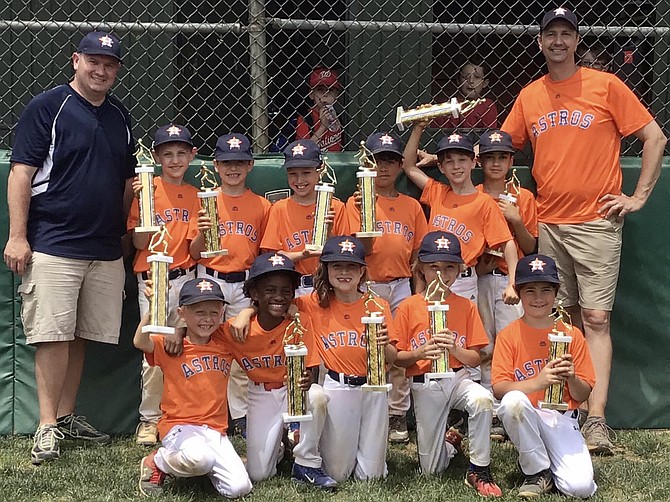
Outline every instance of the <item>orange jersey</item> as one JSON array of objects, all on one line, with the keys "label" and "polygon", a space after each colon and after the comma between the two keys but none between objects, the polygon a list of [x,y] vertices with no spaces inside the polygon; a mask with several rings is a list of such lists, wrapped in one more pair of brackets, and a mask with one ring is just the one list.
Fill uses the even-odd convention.
[{"label": "orange jersey", "polygon": [[169,356],[165,353],[162,335],[151,335],[154,345],[154,353],[145,353],[148,363],[153,366],[159,366],[163,372],[163,392],[160,406],[163,414],[158,423],[159,434],[162,439],[174,425],[206,425],[225,435],[227,430],[228,418],[227,387],[232,359],[226,343],[220,338],[212,337],[208,343],[203,345],[192,344],[186,337],[183,343],[183,352],[178,356]]},{"label": "orange jersey", "polygon": [[[366,258],[369,279],[378,282],[385,282],[404,277],[411,277],[410,262],[412,253],[420,247],[421,241],[427,230],[427,225],[423,210],[420,205],[415,199],[404,194],[400,194],[395,198],[378,195],[376,203],[376,227],[383,235],[373,240],[372,251]],[[352,195],[347,202],[346,209],[349,221],[349,227],[354,233],[360,229],[360,211],[356,206]]]},{"label": "orange jersey", "polygon": [[[540,329],[532,328],[520,318],[502,330],[497,336],[493,354],[492,369],[492,385],[502,382],[517,382],[537,377],[548,361],[550,346],[548,335],[551,329]],[[593,387],[595,383],[595,374],[587,344],[581,331],[575,327],[570,334],[572,338],[568,351],[572,355],[576,376]],[[580,403],[571,397],[569,391],[569,385],[566,381],[563,399],[569,405],[569,409],[577,409]],[[545,391],[541,390],[528,395],[529,400],[536,406],[539,400],[544,400]]]},{"label": "orange jersey", "polygon": [[[286,375],[285,358],[283,340],[286,328],[291,320],[285,320],[275,328],[269,331],[264,330],[260,325],[255,316],[251,322],[249,335],[244,343],[236,342],[230,333],[228,322],[219,330],[231,351],[234,358],[252,381],[258,383],[283,383]],[[312,327],[307,316],[301,316],[301,321],[307,332],[303,340],[306,346],[308,353],[305,363],[306,367],[314,367],[319,366],[318,353],[313,344]]]},{"label": "orange jersey", "polygon": [[474,265],[487,246],[496,248],[512,239],[507,223],[496,203],[488,195],[478,192],[467,195],[456,195],[449,186],[430,178],[423,190],[421,197],[421,202],[430,206],[430,215],[428,223],[428,231],[439,230],[449,232],[457,236],[461,244],[461,254],[466,266]]},{"label": "orange jersey", "polygon": [[[517,204],[522,221],[529,233],[536,238],[538,237],[537,206],[532,192],[524,188],[520,188],[520,192],[517,197]],[[525,255],[521,249],[512,228],[508,222],[508,227],[513,238],[517,249],[518,257],[521,258]],[[503,258],[498,259],[498,268],[506,274],[508,271],[506,262]],[[477,191],[484,193],[484,186],[481,184],[476,186]]]},{"label": "orange jersey", "polygon": [[[480,349],[487,346],[489,342],[480,317],[474,303],[467,299],[452,293],[442,302],[450,306],[447,315],[447,326],[454,334],[456,338],[456,345],[468,349]],[[428,303],[421,294],[416,294],[402,301],[397,310],[394,322],[400,338],[397,347],[398,351],[409,351],[414,350],[426,343],[431,336],[430,329],[430,317],[427,309]],[[409,377],[430,372],[432,362],[428,360],[421,360],[406,368],[406,375]],[[458,368],[463,366],[462,362],[450,354],[449,362],[450,368]]]},{"label": "orange jersey", "polygon": [[[248,189],[242,195],[234,196],[224,194],[219,190],[219,194],[217,198],[219,224],[219,232],[221,247],[229,251],[229,255],[200,259],[198,263],[222,273],[236,272],[248,270],[259,253],[261,240],[266,228],[271,203]],[[192,218],[189,232],[189,236],[192,241],[198,235],[197,218]]]},{"label": "orange jersey", "polygon": [[537,184],[538,221],[555,224],[575,224],[597,219],[598,200],[605,194],[621,194],[622,174],[619,160],[621,139],[639,130],[654,119],[631,90],[614,74],[581,67],[573,76],[561,82],[554,82],[546,75],[523,88],[502,127],[512,138],[515,147],[521,149],[527,141],[531,142],[534,154],[532,174]]},{"label": "orange jersey", "polygon": [[[296,202],[291,198],[285,198],[274,203],[270,211],[267,228],[261,242],[261,248],[271,251],[286,251],[291,252],[304,250],[305,245],[312,243],[313,236],[314,216],[316,204],[303,205]],[[335,212],[335,219],[329,235],[349,235],[349,228],[344,209],[344,205],[340,200],[332,198],[332,207]],[[318,257],[295,261],[296,270],[304,275],[310,275],[314,273],[318,265]]]},{"label": "orange jersey", "polygon": [[[190,220],[197,220],[200,203],[197,197],[197,189],[189,184],[175,185],[165,182],[158,175],[154,179],[155,188],[154,197],[154,208],[157,225],[164,223],[170,236],[167,240],[167,254],[173,258],[170,269],[192,267],[195,263],[189,252],[190,241],[188,237]],[[135,273],[147,272],[151,268],[146,260],[150,253],[148,249],[137,250],[133,268]],[[134,197],[127,222],[127,229],[131,230],[139,226],[139,200]]]},{"label": "orange jersey", "polygon": [[[367,376],[367,361],[365,328],[360,318],[368,316],[363,298],[351,304],[345,304],[332,297],[330,301],[330,307],[324,309],[318,305],[317,296],[314,294],[304,295],[296,299],[296,303],[299,309],[307,314],[311,320],[314,331],[314,342],[318,349],[319,355],[326,368],[339,373],[356,376]],[[395,344],[398,339],[389,305],[385,300],[378,298],[377,301],[382,305],[390,343]]]}]

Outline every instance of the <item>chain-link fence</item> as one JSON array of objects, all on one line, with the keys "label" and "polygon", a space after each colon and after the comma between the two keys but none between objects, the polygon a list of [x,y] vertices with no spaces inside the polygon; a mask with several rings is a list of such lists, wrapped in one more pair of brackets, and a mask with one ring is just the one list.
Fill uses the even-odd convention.
[{"label": "chain-link fence", "polygon": [[[314,103],[307,80],[315,67],[335,70],[342,86],[333,109],[343,129],[342,142],[345,149],[354,149],[357,142],[376,129],[393,127],[396,106],[412,107],[425,102],[437,102],[460,96],[474,72],[485,71],[481,93],[495,106],[499,126],[521,88],[544,72],[544,61],[535,41],[542,12],[557,5],[535,0],[504,2],[484,0],[455,2],[444,0],[249,0],[245,1],[187,0],[110,0],[103,2],[65,0],[50,2],[8,0],[0,9],[0,147],[11,147],[12,133],[22,109],[32,96],[71,77],[70,57],[83,33],[95,29],[109,29],[121,38],[125,52],[123,70],[113,92],[130,108],[138,137],[152,135],[158,125],[172,121],[189,124],[204,155],[212,152],[217,136],[233,130],[249,134],[257,152],[276,151],[285,141],[293,139],[299,117],[321,118],[310,111]],[[635,90],[667,131],[669,123],[670,0],[623,0],[597,1],[577,0],[571,6],[580,19],[583,48],[594,48],[596,59],[609,61],[609,67]],[[640,153],[632,142],[624,150],[629,155]],[[489,124],[468,123],[474,130]]]}]

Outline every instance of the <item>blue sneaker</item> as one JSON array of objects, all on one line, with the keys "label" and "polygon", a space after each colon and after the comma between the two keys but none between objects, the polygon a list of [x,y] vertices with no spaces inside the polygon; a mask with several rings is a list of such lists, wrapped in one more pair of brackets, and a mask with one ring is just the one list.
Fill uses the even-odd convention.
[{"label": "blue sneaker", "polygon": [[313,468],[304,466],[294,463],[292,470],[292,481],[303,484],[307,484],[326,490],[335,490],[337,486],[337,482],[326,474],[325,474],[321,468]]}]

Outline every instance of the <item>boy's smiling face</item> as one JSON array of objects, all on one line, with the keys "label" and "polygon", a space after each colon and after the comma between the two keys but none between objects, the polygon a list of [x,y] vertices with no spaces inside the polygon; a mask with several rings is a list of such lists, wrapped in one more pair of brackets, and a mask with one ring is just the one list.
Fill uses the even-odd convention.
[{"label": "boy's smiling face", "polygon": [[253,161],[241,160],[225,160],[219,161],[215,160],[214,164],[223,184],[230,187],[237,187],[244,184],[247,176],[253,166]]},{"label": "boy's smiling face", "polygon": [[495,180],[505,179],[509,170],[513,163],[513,157],[511,153],[507,152],[487,152],[479,155],[479,161],[486,179]]},{"label": "boy's smiling face", "polygon": [[439,154],[438,159],[438,168],[442,172],[452,185],[461,185],[465,183],[470,179],[472,170],[475,166],[475,160],[473,155],[461,150],[447,150]]},{"label": "boy's smiling face", "polygon": [[190,163],[194,159],[197,150],[186,143],[182,142],[172,142],[159,145],[153,153],[155,161],[161,165],[163,177],[168,179],[168,181],[177,184],[181,183]]},{"label": "boy's smiling face", "polygon": [[289,167],[287,170],[287,177],[289,186],[299,198],[306,197],[314,193],[314,189],[319,180],[319,175],[318,168],[304,167]]}]

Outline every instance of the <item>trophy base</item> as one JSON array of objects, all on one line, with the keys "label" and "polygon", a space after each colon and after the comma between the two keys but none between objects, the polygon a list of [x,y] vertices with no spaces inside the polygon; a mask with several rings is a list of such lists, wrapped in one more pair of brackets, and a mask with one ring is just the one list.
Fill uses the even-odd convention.
[{"label": "trophy base", "polygon": [[353,235],[358,238],[373,238],[380,237],[384,234],[381,232],[376,231],[372,232],[357,232]]},{"label": "trophy base", "polygon": [[136,227],[134,228],[134,232],[139,233],[156,233],[161,230],[159,226],[147,226],[145,227]]},{"label": "trophy base", "polygon": [[504,257],[504,253],[501,251],[489,248],[486,248],[484,252],[487,254],[498,257]]},{"label": "trophy base", "polygon": [[569,405],[566,403],[551,403],[543,401],[539,401],[537,406],[541,409],[546,409],[560,411],[566,411],[569,409]]},{"label": "trophy base", "polygon": [[430,373],[425,373],[424,376],[425,381],[428,382],[435,380],[446,379],[450,379],[454,377],[455,376],[455,372],[449,371],[450,372]]},{"label": "trophy base", "polygon": [[286,413],[282,413],[282,418],[284,423],[301,422],[313,421],[313,416],[311,412],[307,412],[307,414],[303,415],[291,415],[285,412]]},{"label": "trophy base", "polygon": [[175,333],[175,328],[163,326],[153,325],[147,325],[141,328],[142,333],[147,333],[160,334],[171,335]]},{"label": "trophy base", "polygon": [[305,244],[305,250],[312,252],[320,252],[323,250],[323,246],[311,244],[307,244],[306,246]]},{"label": "trophy base", "polygon": [[212,251],[205,251],[200,253],[201,257],[204,258],[212,258],[212,257],[228,255],[228,250],[226,249],[220,249],[222,250]]},{"label": "trophy base", "polygon": [[362,390],[368,392],[386,392],[386,393],[390,392],[391,388],[392,388],[392,384],[390,384],[378,385],[363,384],[361,387]]}]

